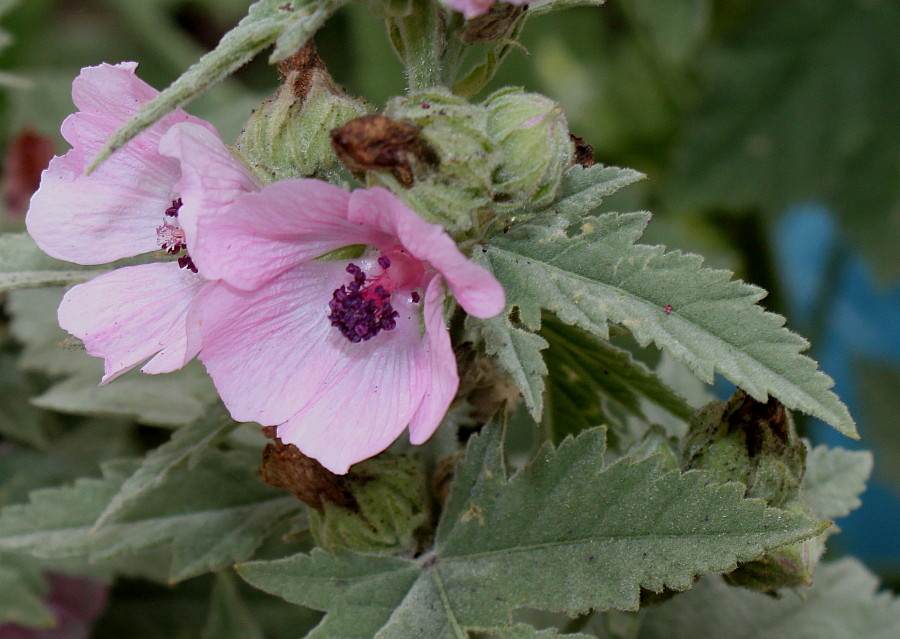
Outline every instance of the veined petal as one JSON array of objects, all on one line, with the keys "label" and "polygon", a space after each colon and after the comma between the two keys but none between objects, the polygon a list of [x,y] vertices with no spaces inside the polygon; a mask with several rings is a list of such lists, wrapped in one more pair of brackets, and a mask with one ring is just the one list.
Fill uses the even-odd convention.
[{"label": "veined petal", "polygon": [[230,210],[228,215],[217,216],[200,214],[200,230],[196,244],[187,239],[200,270],[209,277],[221,279],[238,288],[251,290],[294,266],[350,244],[374,244],[387,242],[389,238],[376,230],[348,222],[347,215],[350,194],[341,188],[321,180],[307,179],[283,180],[266,186],[260,192],[243,195]]},{"label": "veined petal", "polygon": [[195,263],[202,274],[209,279],[220,279],[211,270],[203,265],[204,261],[194,248],[198,238],[197,230],[198,220],[202,217],[210,218],[212,227],[221,221],[223,212],[241,195],[259,190],[262,185],[239,159],[223,142],[215,131],[193,124],[179,124],[171,127],[159,142],[159,152],[170,161],[180,161],[180,176],[175,189],[184,201],[179,213],[179,224],[184,231]]},{"label": "veined petal", "polygon": [[409,438],[412,445],[419,445],[428,440],[440,424],[456,394],[459,384],[456,357],[451,344],[449,333],[443,319],[444,285],[441,276],[436,276],[430,282],[425,293],[424,302],[425,342],[420,367],[423,377],[424,392],[419,406],[409,423]]},{"label": "veined petal", "polygon": [[341,262],[315,262],[299,266],[273,279],[254,291],[245,291],[223,284],[205,296],[203,305],[199,308],[203,348],[200,356],[232,416],[239,421],[254,421],[267,425],[278,425],[295,413],[314,395],[314,388],[342,358],[337,338],[344,339],[331,327],[327,317],[329,300],[333,291],[346,276]]},{"label": "veined petal", "polygon": [[491,273],[471,261],[461,253],[453,240],[441,226],[428,223],[386,189],[376,188],[355,190],[351,195],[349,216],[352,221],[378,229],[397,238],[406,250],[416,258],[425,261],[442,274],[455,298],[468,313],[480,318],[491,317],[501,312],[505,306],[505,294],[501,285]]},{"label": "veined petal", "polygon": [[419,305],[395,295],[391,303],[400,314],[395,330],[381,333],[370,341],[354,344],[339,336],[338,364],[330,367],[330,374],[314,386],[312,395],[306,405],[278,427],[278,436],[284,443],[293,443],[306,455],[314,458],[331,471],[338,474],[345,474],[351,465],[382,452],[404,431],[420,405],[424,394],[429,391],[430,373],[422,364],[425,358],[423,338],[420,334],[418,321]]},{"label": "veined petal", "polygon": [[178,266],[174,261],[121,268],[102,275],[70,289],[63,298],[58,314],[60,326],[73,335],[83,340],[88,354],[104,358],[105,370],[101,383],[106,383],[158,353],[159,362],[154,358],[147,366],[150,372],[168,372],[178,369],[197,353],[190,351],[186,333],[186,318],[193,298],[207,282],[199,276]]},{"label": "veined petal", "polygon": [[108,137],[157,92],[134,75],[135,62],[86,68],[73,84],[73,98],[81,111],[68,117],[62,127],[63,136],[74,146],[65,156],[55,158],[42,175],[41,186],[32,198],[26,221],[29,232],[43,250],[54,257],[82,264],[99,264],[155,250],[157,246],[155,232],[173,198],[173,188],[180,173],[178,162],[161,156],[158,151],[159,139],[168,128],[177,122],[190,122],[211,129],[210,125],[179,110],[170,114],[138,136],[104,163],[91,176],[83,175],[87,165],[100,150]]}]

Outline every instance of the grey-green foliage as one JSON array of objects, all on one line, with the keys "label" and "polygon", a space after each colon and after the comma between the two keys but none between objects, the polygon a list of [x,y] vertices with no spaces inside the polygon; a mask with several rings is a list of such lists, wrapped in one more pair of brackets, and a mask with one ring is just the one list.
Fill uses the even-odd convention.
[{"label": "grey-green foliage", "polygon": [[50,257],[40,250],[31,238],[23,233],[9,233],[0,235],[0,293],[16,289],[67,285],[85,281],[103,272],[102,270],[89,270]]},{"label": "grey-green foliage", "polygon": [[494,636],[498,639],[589,639],[590,635],[580,634],[560,634],[556,629],[550,628],[542,630],[538,630],[526,624],[518,624],[509,628],[498,631]]},{"label": "grey-green foliage", "polygon": [[168,476],[164,482],[129,502],[127,510],[111,522],[95,529],[96,521],[140,466],[138,461],[127,460],[105,464],[102,479],[80,479],[71,486],[38,490],[31,494],[29,503],[9,506],[0,511],[0,549],[26,553],[43,558],[85,557],[100,564],[121,563],[154,549],[162,551],[155,565],[165,571],[167,579],[172,582],[229,566],[234,562],[247,559],[279,522],[298,511],[298,501],[258,481],[255,470],[257,455],[237,450],[228,453],[209,451],[194,468],[183,466]]},{"label": "grey-green foliage", "polygon": [[[579,327],[604,340],[609,336],[609,321],[628,329],[642,347],[652,342],[685,363],[702,379],[711,384],[716,370],[761,402],[772,394],[788,407],[819,417],[847,435],[856,437],[856,426],[845,405],[829,390],[834,381],[817,369],[815,361],[800,354],[809,343],[783,327],[784,317],[769,313],[756,304],[766,293],[760,288],[731,279],[731,272],[703,267],[701,257],[676,251],[666,252],[664,247],[636,244],[650,218],[645,213],[613,214],[584,218],[575,230],[560,216],[544,215],[488,239],[472,258],[496,274],[507,293],[508,312],[476,323],[484,327],[487,346],[521,385],[523,364],[505,337],[515,331],[540,329],[542,309],[554,312],[562,321]],[[509,310],[517,309],[520,325],[510,323]],[[537,348],[524,352],[534,362]]]},{"label": "grey-green foliage", "polygon": [[895,249],[900,237],[900,124],[895,105],[900,87],[900,57],[895,46],[900,36],[900,5],[891,1],[849,2],[842,0],[766,0],[753,3],[738,27],[717,47],[702,59],[705,98],[679,146],[669,192],[683,206],[732,207],[740,210],[760,206],[773,214],[798,201],[826,200],[843,220],[843,229],[866,253],[883,277],[900,276],[900,254]]},{"label": "grey-green foliage", "polygon": [[250,8],[246,17],[224,36],[216,48],[205,55],[159,95],[145,105],[124,125],[109,138],[88,171],[92,170],[113,153],[142,131],[174,109],[181,107],[241,67],[269,45],[276,45],[269,61],[277,62],[292,54],[311,38],[328,17],[348,0],[258,0]]},{"label": "grey-green foliage", "polygon": [[800,500],[818,516],[828,519],[843,517],[861,506],[860,496],[866,490],[866,483],[872,471],[873,461],[872,453],[868,451],[850,451],[839,447],[831,448],[821,444],[809,451],[806,462],[806,469],[801,486]]},{"label": "grey-green foliage", "polygon": [[575,434],[587,427],[605,424],[619,432],[626,431],[629,416],[647,423],[644,402],[654,404],[674,417],[685,421],[690,419],[694,409],[643,364],[633,358],[629,352],[603,340],[597,340],[578,329],[566,326],[552,318],[544,318],[541,334],[551,344],[545,358],[549,369],[549,383],[547,391],[548,411],[544,418],[556,441],[568,434]]},{"label": "grey-green foliage", "polygon": [[288,600],[329,612],[309,638],[461,638],[467,628],[500,630],[512,625],[508,617],[514,609],[528,607],[576,615],[592,609],[637,609],[640,589],[689,588],[697,574],[727,570],[741,560],[755,558],[770,549],[815,535],[826,524],[766,506],[760,500],[743,500],[740,484],[712,485],[705,473],[664,470],[659,455],[637,460],[627,458],[603,469],[604,429],[593,429],[563,441],[557,449],[547,443],[525,467],[509,477],[503,458],[502,429],[492,426],[470,440],[465,458],[457,468],[454,483],[437,531],[434,548],[416,560],[316,551],[280,560],[245,564],[238,571],[252,584]]},{"label": "grey-green foliage", "polygon": [[640,613],[642,622],[639,639],[696,639],[700,637],[728,637],[732,639],[849,639],[894,639],[900,635],[900,599],[888,593],[877,593],[878,579],[856,560],[846,559],[839,562],[821,565],[816,573],[814,585],[809,589],[784,592],[782,598],[775,598],[740,588],[729,587],[718,577],[706,577],[690,591],[659,606],[648,607]]},{"label": "grey-green foliage", "polygon": [[[468,325],[477,329],[482,333],[488,353],[497,356],[500,362],[516,383],[522,393],[526,405],[534,418],[538,420],[543,412],[545,381],[548,370],[540,352],[549,346],[545,339],[506,320],[504,315],[490,321],[481,321],[471,317],[467,318]],[[573,166],[564,174],[556,199],[550,207],[553,213],[570,218],[576,218],[598,207],[605,198],[622,188],[642,179],[643,175],[633,170],[602,166],[598,164],[586,169],[579,165]]]},{"label": "grey-green foliage", "polygon": [[133,371],[103,387],[98,386],[103,370],[102,360],[88,355],[78,341],[57,326],[56,310],[64,291],[58,287],[37,290],[19,290],[9,294],[7,309],[12,316],[11,333],[24,347],[18,362],[19,367],[60,379],[32,400],[33,404],[49,410],[77,414],[127,416],[147,424],[171,427],[189,423],[203,415],[207,407],[217,396],[211,381],[199,363],[192,362],[181,370],[166,375],[150,376]]}]

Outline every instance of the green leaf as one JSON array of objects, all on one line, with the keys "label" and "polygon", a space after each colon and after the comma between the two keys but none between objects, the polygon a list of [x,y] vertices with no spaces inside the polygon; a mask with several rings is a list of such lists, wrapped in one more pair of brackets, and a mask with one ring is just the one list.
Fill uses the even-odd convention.
[{"label": "green leaf", "polygon": [[136,501],[165,482],[167,478],[186,464],[191,468],[208,448],[212,442],[231,431],[237,424],[232,420],[223,407],[217,406],[210,409],[207,415],[175,431],[170,441],[147,454],[142,461],[140,466],[122,485],[118,493],[110,501],[95,523],[95,530],[111,522],[121,518],[122,513]]},{"label": "green leaf", "polygon": [[[505,287],[509,309],[516,307],[525,329],[536,330],[540,327],[542,308],[554,312],[562,321],[582,328],[605,340],[609,335],[608,321],[616,322],[630,331],[642,347],[652,342],[686,364],[702,379],[710,384],[717,370],[761,402],[771,394],[791,409],[798,409],[824,420],[848,436],[857,437],[855,423],[843,403],[829,390],[834,381],[816,369],[816,362],[800,353],[809,343],[783,327],[784,319],[755,305],[766,293],[757,287],[731,280],[731,272],[702,267],[702,257],[674,251],[666,253],[664,247],[635,244],[650,218],[645,213],[611,214],[584,219],[575,235],[568,234],[564,221],[545,218],[517,226],[507,234],[493,237],[472,258],[492,271]],[[482,322],[489,325],[502,325],[509,320],[503,315]]]},{"label": "green leaf", "polygon": [[205,414],[209,405],[217,399],[215,388],[202,366],[196,362],[192,362],[180,370],[164,375],[146,375],[136,370],[129,372],[105,386],[99,386],[99,376],[91,372],[70,377],[52,386],[31,401],[38,407],[72,414],[129,416],[142,423],[160,426],[176,426],[190,423]]},{"label": "green leaf", "polygon": [[578,219],[598,208],[604,199],[621,189],[647,177],[633,169],[605,166],[597,164],[587,168],[577,165],[570,168],[563,177],[556,200],[550,208],[555,212],[573,219]]},{"label": "green leaf", "polygon": [[491,427],[470,440],[465,458],[461,463],[437,531],[434,549],[415,560],[315,551],[271,562],[255,562],[238,567],[241,575],[255,586],[293,602],[329,612],[309,638],[464,638],[467,629],[498,630],[508,627],[510,612],[525,607],[576,615],[592,609],[637,609],[640,589],[689,588],[696,574],[726,570],[771,548],[812,536],[822,531],[823,524],[785,511],[768,508],[760,500],[742,500],[743,485],[711,485],[705,473],[661,470],[658,456],[639,461],[626,459],[603,469],[604,429],[593,429],[566,440],[556,449],[547,444],[530,463],[509,478],[503,465],[501,428]]},{"label": "green leaf", "polygon": [[466,317],[467,326],[479,331],[484,341],[486,353],[497,356],[497,360],[514,381],[522,394],[527,408],[536,421],[543,414],[544,391],[545,387],[544,378],[549,373],[540,351],[548,347],[545,339],[531,332],[514,325],[505,313],[488,320],[481,320],[470,316]]},{"label": "green leaf", "polygon": [[701,206],[743,210],[760,206],[775,215],[793,203],[813,200],[826,203],[840,215],[844,230],[866,253],[882,276],[889,278],[900,276],[900,254],[895,250],[900,238],[900,121],[894,107],[900,88],[900,57],[895,46],[900,37],[900,5],[893,2],[845,2],[841,0],[766,0],[754,3],[731,34],[702,60],[707,94],[678,150],[671,186],[682,208]]},{"label": "green leaf", "polygon": [[647,422],[648,418],[643,409],[642,400],[655,404],[678,419],[688,421],[695,410],[643,364],[635,360],[628,351],[617,347],[607,341],[594,339],[578,329],[567,327],[552,317],[544,318],[541,335],[551,344],[545,358],[549,369],[548,403],[550,410],[550,425],[556,442],[568,434],[575,434],[588,427],[605,424],[620,432],[626,431],[628,416]]},{"label": "green leaf", "polygon": [[55,286],[65,286],[86,281],[105,272],[101,270],[85,271],[70,270],[66,271],[30,271],[14,273],[0,273],[0,293],[11,290]]},{"label": "green leaf", "polygon": [[43,558],[88,555],[93,562],[119,562],[161,546],[165,547],[169,581],[173,582],[229,566],[234,562],[247,559],[275,526],[299,509],[297,500],[259,482],[255,470],[256,457],[233,451],[227,454],[210,452],[196,468],[173,473],[156,490],[130,505],[127,514],[95,531],[94,523],[121,489],[125,481],[138,470],[138,462],[130,461],[105,465],[103,479],[80,479],[71,487],[39,490],[32,493],[30,504],[10,506],[0,511],[0,549],[24,552]]},{"label": "green leaf", "polygon": [[48,444],[44,429],[45,415],[30,404],[28,398],[34,390],[21,372],[15,368],[15,360],[12,356],[0,353],[0,397],[4,398],[0,406],[0,435],[13,440],[26,443],[34,447],[41,448]]},{"label": "green leaf", "polygon": [[70,270],[74,267],[70,263],[54,259],[43,252],[29,235],[25,233],[5,233],[0,235],[0,285],[9,274],[21,273],[31,271],[61,271]]},{"label": "green leaf", "polygon": [[47,593],[47,588],[38,566],[32,561],[23,560],[24,558],[0,552],[0,627],[7,623],[14,623],[32,627],[50,628],[55,624],[55,617],[44,601]]},{"label": "green leaf", "polygon": [[209,616],[200,639],[264,639],[263,631],[255,620],[237,591],[233,576],[228,573],[217,573],[215,583],[213,587]]},{"label": "green leaf", "polygon": [[729,637],[735,639],[848,639],[893,639],[900,635],[900,599],[888,593],[876,594],[879,580],[855,559],[846,559],[835,563],[821,565],[816,572],[814,586],[802,591],[786,591],[781,598],[775,598],[741,588],[730,587],[717,577],[705,578],[693,589],[661,605],[648,607],[640,612],[643,623],[638,639],[695,639],[699,637]]},{"label": "green leaf", "polygon": [[137,135],[170,112],[181,107],[238,69],[271,44],[277,44],[272,61],[276,62],[291,54],[311,37],[331,14],[348,0],[258,0],[250,8],[247,16],[233,29],[226,34],[214,50],[206,54],[167,88],[145,105],[124,125],[111,136],[88,168],[89,173],[98,167],[103,161]]},{"label": "green leaf", "polygon": [[801,487],[801,501],[809,507],[817,516],[827,519],[843,517],[861,506],[860,496],[866,490],[866,483],[872,471],[873,461],[872,453],[868,451],[851,451],[841,448],[831,448],[821,445],[810,450],[806,462],[806,468]]}]

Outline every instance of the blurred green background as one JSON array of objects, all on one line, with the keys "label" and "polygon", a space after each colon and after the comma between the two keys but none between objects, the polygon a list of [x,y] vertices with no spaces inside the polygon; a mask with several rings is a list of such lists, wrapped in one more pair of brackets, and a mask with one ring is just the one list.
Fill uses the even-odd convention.
[{"label": "blurred green background", "polygon": [[[840,524],[845,532],[831,543],[860,556],[895,588],[900,586],[900,387],[900,3],[890,0],[611,0],[604,7],[573,9],[529,20],[517,49],[479,100],[496,86],[517,85],[549,95],[564,105],[572,131],[592,145],[598,162],[637,168],[649,178],[604,203],[611,210],[652,210],[655,216],[644,240],[702,254],[713,265],[726,268],[771,292],[762,304],[788,317],[788,326],[813,342],[812,354],[838,382],[837,390],[859,420],[863,439],[860,445],[804,421],[805,434],[835,445],[873,449],[877,472],[862,509]],[[0,61],[0,148],[6,158],[2,228],[21,231],[25,204],[19,183],[9,179],[12,146],[28,129],[51,139],[57,153],[65,151],[58,124],[71,112],[70,83],[81,67],[102,62],[139,61],[141,78],[162,89],[207,50],[247,11],[248,0],[0,0],[0,26],[4,31]],[[404,89],[402,70],[388,44],[382,25],[360,1],[342,9],[317,36],[317,44],[333,75],[345,88],[378,106]],[[275,90],[278,76],[262,56],[187,108],[214,123],[227,141],[233,140],[251,109]]]}]

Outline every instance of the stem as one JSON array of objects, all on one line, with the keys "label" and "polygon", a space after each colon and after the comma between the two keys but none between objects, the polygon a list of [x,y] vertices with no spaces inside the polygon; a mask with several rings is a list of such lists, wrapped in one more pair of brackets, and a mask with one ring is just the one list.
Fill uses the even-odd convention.
[{"label": "stem", "polygon": [[445,64],[444,58],[447,47],[447,18],[444,10],[435,0],[414,0],[412,12],[407,16],[388,19],[388,28],[390,39],[405,68],[409,92],[413,92],[444,84]]}]

